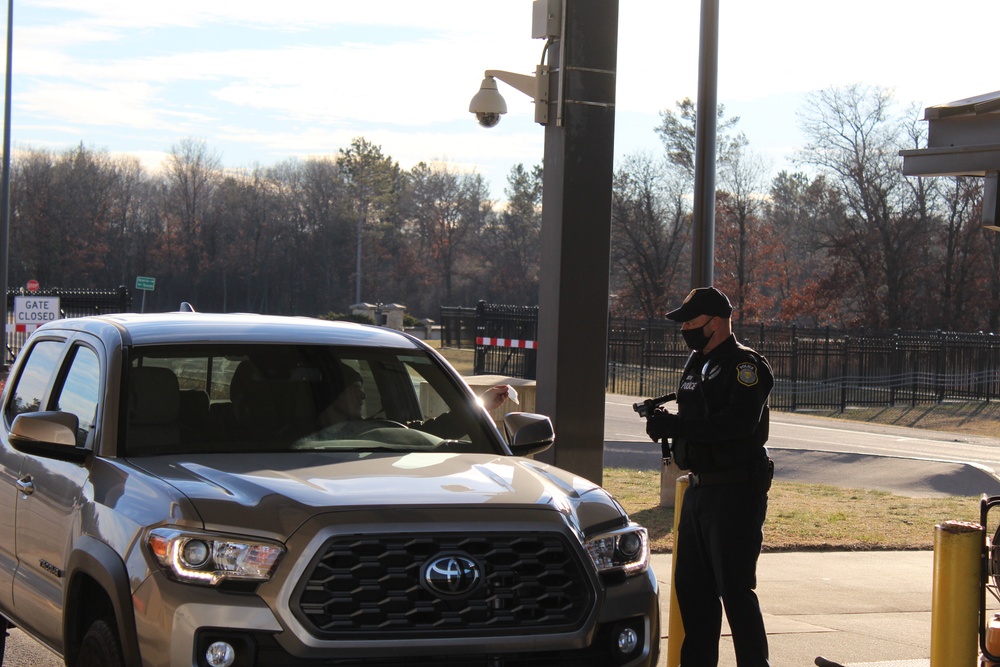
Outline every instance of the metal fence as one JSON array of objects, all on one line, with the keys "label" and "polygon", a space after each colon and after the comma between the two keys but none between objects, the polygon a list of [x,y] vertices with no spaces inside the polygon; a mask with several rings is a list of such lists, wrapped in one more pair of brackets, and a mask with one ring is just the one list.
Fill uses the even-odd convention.
[{"label": "metal fence", "polygon": [[[849,407],[887,407],[939,403],[946,401],[989,401],[1000,398],[1000,340],[992,334],[969,334],[950,332],[871,332],[754,325],[736,328],[737,338],[767,357],[777,381],[771,395],[771,406],[781,410],[820,409],[845,410]],[[611,321],[609,341],[608,392],[645,396],[662,394],[675,389],[689,353],[679,334],[679,326],[671,322]]]},{"label": "metal fence", "polygon": [[515,306],[491,304],[481,301],[476,308],[476,347],[474,369],[476,375],[492,374],[531,379],[536,377],[538,307]]},{"label": "metal fence", "polygon": [[[773,408],[787,410],[818,409],[846,410],[848,406],[867,407],[913,406],[951,401],[991,401],[1000,398],[1000,337],[987,333],[846,330],[734,323],[735,333],[740,340],[768,358],[777,382],[770,398]],[[681,337],[679,324],[666,320],[642,320],[610,318],[608,332],[607,392],[636,396],[658,396],[676,389],[689,352]],[[476,373],[534,378],[536,349],[526,350],[481,342],[497,338],[535,341],[538,309],[481,304],[475,309],[464,309],[462,331],[471,328],[471,311],[476,311]],[[466,332],[460,340],[470,341]],[[443,333],[442,343],[449,345]]]},{"label": "metal fence", "polygon": [[535,379],[536,364],[538,308],[495,304],[480,301],[475,308],[461,307],[441,307],[441,346],[461,349],[467,347],[475,347],[474,375],[492,374],[529,379]]},{"label": "metal fence", "polygon": [[123,286],[110,290],[96,290],[52,288],[29,292],[22,289],[7,290],[7,307],[8,319],[6,334],[7,363],[12,362],[31,333],[25,328],[19,331],[14,320],[14,311],[15,297],[23,296],[42,297],[59,297],[60,318],[72,318],[90,315],[126,312],[131,310],[132,300],[130,290]]},{"label": "metal fence", "polygon": [[440,313],[441,343],[442,347],[459,349],[475,347],[477,309],[468,307],[441,307]]}]

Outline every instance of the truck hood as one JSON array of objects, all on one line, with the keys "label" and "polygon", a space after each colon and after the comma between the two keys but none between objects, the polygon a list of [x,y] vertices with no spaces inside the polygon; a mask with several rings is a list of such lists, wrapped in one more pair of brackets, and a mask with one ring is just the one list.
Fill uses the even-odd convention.
[{"label": "truck hood", "polygon": [[627,517],[619,504],[601,487],[561,469],[524,458],[477,454],[413,453],[403,455],[318,452],[250,454],[213,454],[132,459],[131,463],[175,487],[191,501],[206,529],[244,531],[284,540],[307,519],[321,513],[372,508],[484,507],[495,506],[546,509],[562,513],[569,524],[583,536],[595,529],[621,525]]}]

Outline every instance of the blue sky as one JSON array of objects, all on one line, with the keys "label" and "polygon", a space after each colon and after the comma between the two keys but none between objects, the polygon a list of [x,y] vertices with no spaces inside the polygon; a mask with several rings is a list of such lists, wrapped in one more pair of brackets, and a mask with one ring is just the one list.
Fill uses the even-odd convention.
[{"label": "blue sky", "polygon": [[[487,68],[532,73],[544,42],[531,39],[531,0],[282,0],[14,0],[12,145],[60,150],[82,143],[95,149],[136,154],[152,169],[183,138],[202,140],[230,167],[271,165],[290,158],[331,155],[360,135],[375,143],[407,169],[419,161],[438,161],[485,175],[498,198],[514,163],[537,164],[542,158],[543,128],[533,123],[531,99],[500,83],[510,111],[497,128],[480,129],[466,109]],[[719,100],[775,170],[796,168],[789,158],[802,143],[796,115],[809,91],[859,82],[892,88],[900,104],[923,107],[1000,89],[1000,80],[989,75],[995,61],[993,30],[1000,24],[1000,1],[966,0],[953,4],[922,0],[720,0]],[[655,131],[660,111],[697,94],[700,0],[620,0],[615,155],[661,151]]]}]

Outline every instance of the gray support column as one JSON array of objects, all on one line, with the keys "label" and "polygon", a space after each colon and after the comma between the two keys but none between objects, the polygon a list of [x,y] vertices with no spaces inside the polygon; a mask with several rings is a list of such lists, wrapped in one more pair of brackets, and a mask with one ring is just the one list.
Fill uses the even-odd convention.
[{"label": "gray support column", "polygon": [[[545,133],[537,383],[537,410],[553,419],[557,441],[547,460],[599,484],[603,477],[604,428],[614,131],[615,74],[617,58],[618,0],[567,0],[563,44],[552,44],[549,63],[553,65],[550,121]],[[560,80],[564,80],[562,126],[555,124]]]},{"label": "gray support column", "polygon": [[8,340],[7,329],[8,314],[7,302],[9,259],[10,193],[10,180],[11,158],[10,152],[12,65],[13,0],[8,0],[4,115],[3,128],[2,181],[0,185],[0,299],[2,299],[2,315],[0,321],[0,373],[4,373],[8,370],[7,359],[7,344]]},{"label": "gray support column", "polygon": [[692,267],[691,288],[711,286],[714,280],[714,248],[715,226],[717,111],[717,104],[719,0],[702,0],[698,88],[696,134]]}]

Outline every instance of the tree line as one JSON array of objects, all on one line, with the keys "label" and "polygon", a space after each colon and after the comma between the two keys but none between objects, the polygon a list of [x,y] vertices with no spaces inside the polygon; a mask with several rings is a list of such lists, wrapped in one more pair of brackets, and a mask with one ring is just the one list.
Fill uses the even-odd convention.
[{"label": "tree line", "polygon": [[[435,319],[441,305],[472,305],[479,301],[536,306],[538,296],[542,166],[513,165],[507,177],[504,202],[492,200],[486,179],[439,162],[423,162],[406,171],[379,147],[360,137],[333,155],[232,170],[204,142],[186,139],[173,146],[159,171],[146,170],[137,159],[80,146],[61,152],[29,148],[12,155],[9,265],[12,286],[37,278],[43,287],[104,288],[134,284],[137,275],[156,277],[156,290],[147,294],[146,310],[173,310],[184,300],[205,311],[244,311],[307,315],[345,312],[356,302],[404,304],[412,316]],[[980,227],[981,178],[904,178],[898,151],[926,144],[914,109],[900,109],[886,89],[857,85],[814,92],[798,116],[808,142],[796,153],[797,170],[772,175],[767,161],[753,150],[735,118],[718,109],[715,284],[728,293],[744,321],[886,328],[997,331],[1000,318],[1000,236]],[[657,319],[684,296],[689,289],[696,110],[690,99],[662,112],[652,149],[626,157],[616,167],[613,188],[611,306],[613,315]]]},{"label": "tree line", "polygon": [[360,137],[335,155],[241,169],[227,169],[203,141],[185,140],[172,147],[160,171],[146,170],[133,156],[115,156],[80,145],[62,153],[36,149],[21,150],[12,157],[9,257],[12,286],[37,278],[42,287],[103,288],[134,285],[136,276],[155,277],[155,290],[147,294],[146,310],[173,310],[186,300],[202,311],[241,311],[305,315],[343,313],[360,300],[371,303],[402,303],[414,316],[436,318],[441,304],[474,303],[479,299],[536,303],[541,190],[540,171],[518,165],[509,172],[506,205],[501,209],[488,196],[489,186],[479,174],[459,173],[447,165],[421,163],[406,172],[379,147]]},{"label": "tree line", "polygon": [[[997,332],[1000,321],[1000,235],[981,227],[982,178],[905,178],[899,150],[926,147],[926,126],[918,120],[917,108],[901,109],[887,89],[857,84],[812,92],[798,115],[807,143],[796,151],[795,162],[802,170],[771,175],[765,159],[753,152],[736,118],[725,119],[724,108],[718,110],[715,283],[733,299],[737,317],[748,322],[885,329]],[[614,189],[613,290],[619,308],[639,317],[655,318],[679,302],[690,279],[691,193],[693,189],[696,109],[689,99],[662,113],[657,130],[665,155],[633,155],[617,170]]]}]

